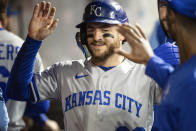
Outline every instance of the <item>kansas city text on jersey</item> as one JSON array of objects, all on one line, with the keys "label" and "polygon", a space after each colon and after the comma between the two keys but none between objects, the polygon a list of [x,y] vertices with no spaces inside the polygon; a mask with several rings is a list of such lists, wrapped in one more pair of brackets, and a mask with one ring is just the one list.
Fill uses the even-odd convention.
[{"label": "kansas city text on jersey", "polygon": [[[97,105],[107,106],[111,105],[111,99],[114,99],[115,101],[114,106],[119,109],[125,110],[131,113],[133,108],[135,108],[136,112],[136,116],[139,117],[140,117],[140,110],[142,106],[142,104],[131,98],[125,95],[118,93],[111,97],[111,92],[109,91],[105,91],[97,90],[95,91],[83,91],[78,93],[74,93],[65,98],[65,112],[66,112],[76,107],[82,106],[95,105],[99,104]],[[129,104],[126,104],[127,103]]]}]

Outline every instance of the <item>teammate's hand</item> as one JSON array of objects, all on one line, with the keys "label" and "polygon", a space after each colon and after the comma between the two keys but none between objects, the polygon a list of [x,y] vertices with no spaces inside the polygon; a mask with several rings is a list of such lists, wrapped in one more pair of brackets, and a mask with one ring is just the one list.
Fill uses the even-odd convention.
[{"label": "teammate's hand", "polygon": [[123,25],[119,25],[117,31],[122,34],[128,42],[131,47],[131,51],[130,53],[126,52],[123,50],[116,49],[115,52],[119,54],[124,56],[130,60],[137,63],[144,64],[146,65],[150,59],[154,54],[152,49],[147,39],[147,38],[139,26],[137,25],[134,27],[127,24],[121,24]]},{"label": "teammate's hand", "polygon": [[53,120],[49,120],[51,119],[47,120],[43,128],[44,131],[59,131],[60,129],[60,128],[57,122]]},{"label": "teammate's hand", "polygon": [[28,32],[29,37],[30,37],[36,40],[42,40],[46,38],[47,36],[51,34],[56,27],[58,23],[59,19],[54,20],[55,12],[56,12],[56,8],[54,7],[51,8],[51,3],[49,2],[42,1],[41,4],[42,5],[36,4],[34,8],[33,15],[30,22]]}]

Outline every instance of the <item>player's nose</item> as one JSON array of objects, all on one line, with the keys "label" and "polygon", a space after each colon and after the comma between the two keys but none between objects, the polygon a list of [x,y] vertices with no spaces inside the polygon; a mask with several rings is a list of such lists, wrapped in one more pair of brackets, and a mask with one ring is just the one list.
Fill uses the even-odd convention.
[{"label": "player's nose", "polygon": [[98,29],[97,28],[94,32],[94,33],[93,37],[94,41],[99,41],[103,39],[103,33]]}]

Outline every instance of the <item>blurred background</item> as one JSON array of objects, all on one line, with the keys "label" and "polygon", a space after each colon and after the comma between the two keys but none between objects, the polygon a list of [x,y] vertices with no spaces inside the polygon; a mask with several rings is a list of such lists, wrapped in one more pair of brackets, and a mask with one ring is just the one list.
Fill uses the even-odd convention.
[{"label": "blurred background", "polygon": [[[84,58],[83,54],[77,46],[75,39],[75,32],[80,31],[74,27],[82,21],[83,10],[87,3],[92,0],[45,0],[51,2],[53,6],[56,6],[57,10],[56,14],[56,18],[60,19],[59,25],[53,34],[43,41],[43,44],[39,52],[42,58],[45,67],[49,66],[59,61],[63,60],[67,60]],[[150,40],[155,40],[156,38],[154,34],[154,27],[156,27],[156,21],[158,20],[157,1],[155,0],[117,0],[125,9],[129,18],[130,24],[139,23]],[[12,11],[17,11],[16,15],[15,15],[10,18],[12,22],[10,25],[12,30],[10,30],[24,39],[26,38],[28,27],[29,22],[31,18],[34,5],[39,1],[40,4],[41,0],[10,0],[10,7]],[[52,102],[50,110],[48,114],[49,118],[54,119],[59,123],[62,130],[63,128],[63,119],[60,103],[56,102]],[[129,47],[126,43],[123,48],[127,49]],[[154,49],[156,45],[152,44]]]}]

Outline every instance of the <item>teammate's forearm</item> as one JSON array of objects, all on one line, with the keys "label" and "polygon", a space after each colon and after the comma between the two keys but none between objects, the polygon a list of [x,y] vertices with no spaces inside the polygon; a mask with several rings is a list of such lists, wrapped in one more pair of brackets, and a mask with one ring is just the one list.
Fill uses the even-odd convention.
[{"label": "teammate's forearm", "polygon": [[149,61],[146,66],[146,71],[145,73],[156,81],[159,85],[160,86],[163,88],[165,87],[165,85],[167,82],[169,75],[174,71],[174,67],[169,64],[165,62],[160,58],[156,56],[153,56]]},{"label": "teammate's forearm", "polygon": [[49,111],[50,105],[50,101],[48,100],[44,100],[46,101],[42,101],[35,104],[31,102],[28,102],[26,107],[25,114],[25,115],[30,116],[38,116],[43,113],[47,113]]},{"label": "teammate's forearm", "polygon": [[42,42],[43,41],[40,41],[34,40],[29,37],[27,37],[27,38],[18,54],[16,58],[13,66],[11,72],[7,85],[7,96],[10,98],[17,100],[29,100],[31,95],[31,91],[28,87],[32,79],[33,75],[33,69],[36,57],[36,53],[37,54]]}]

